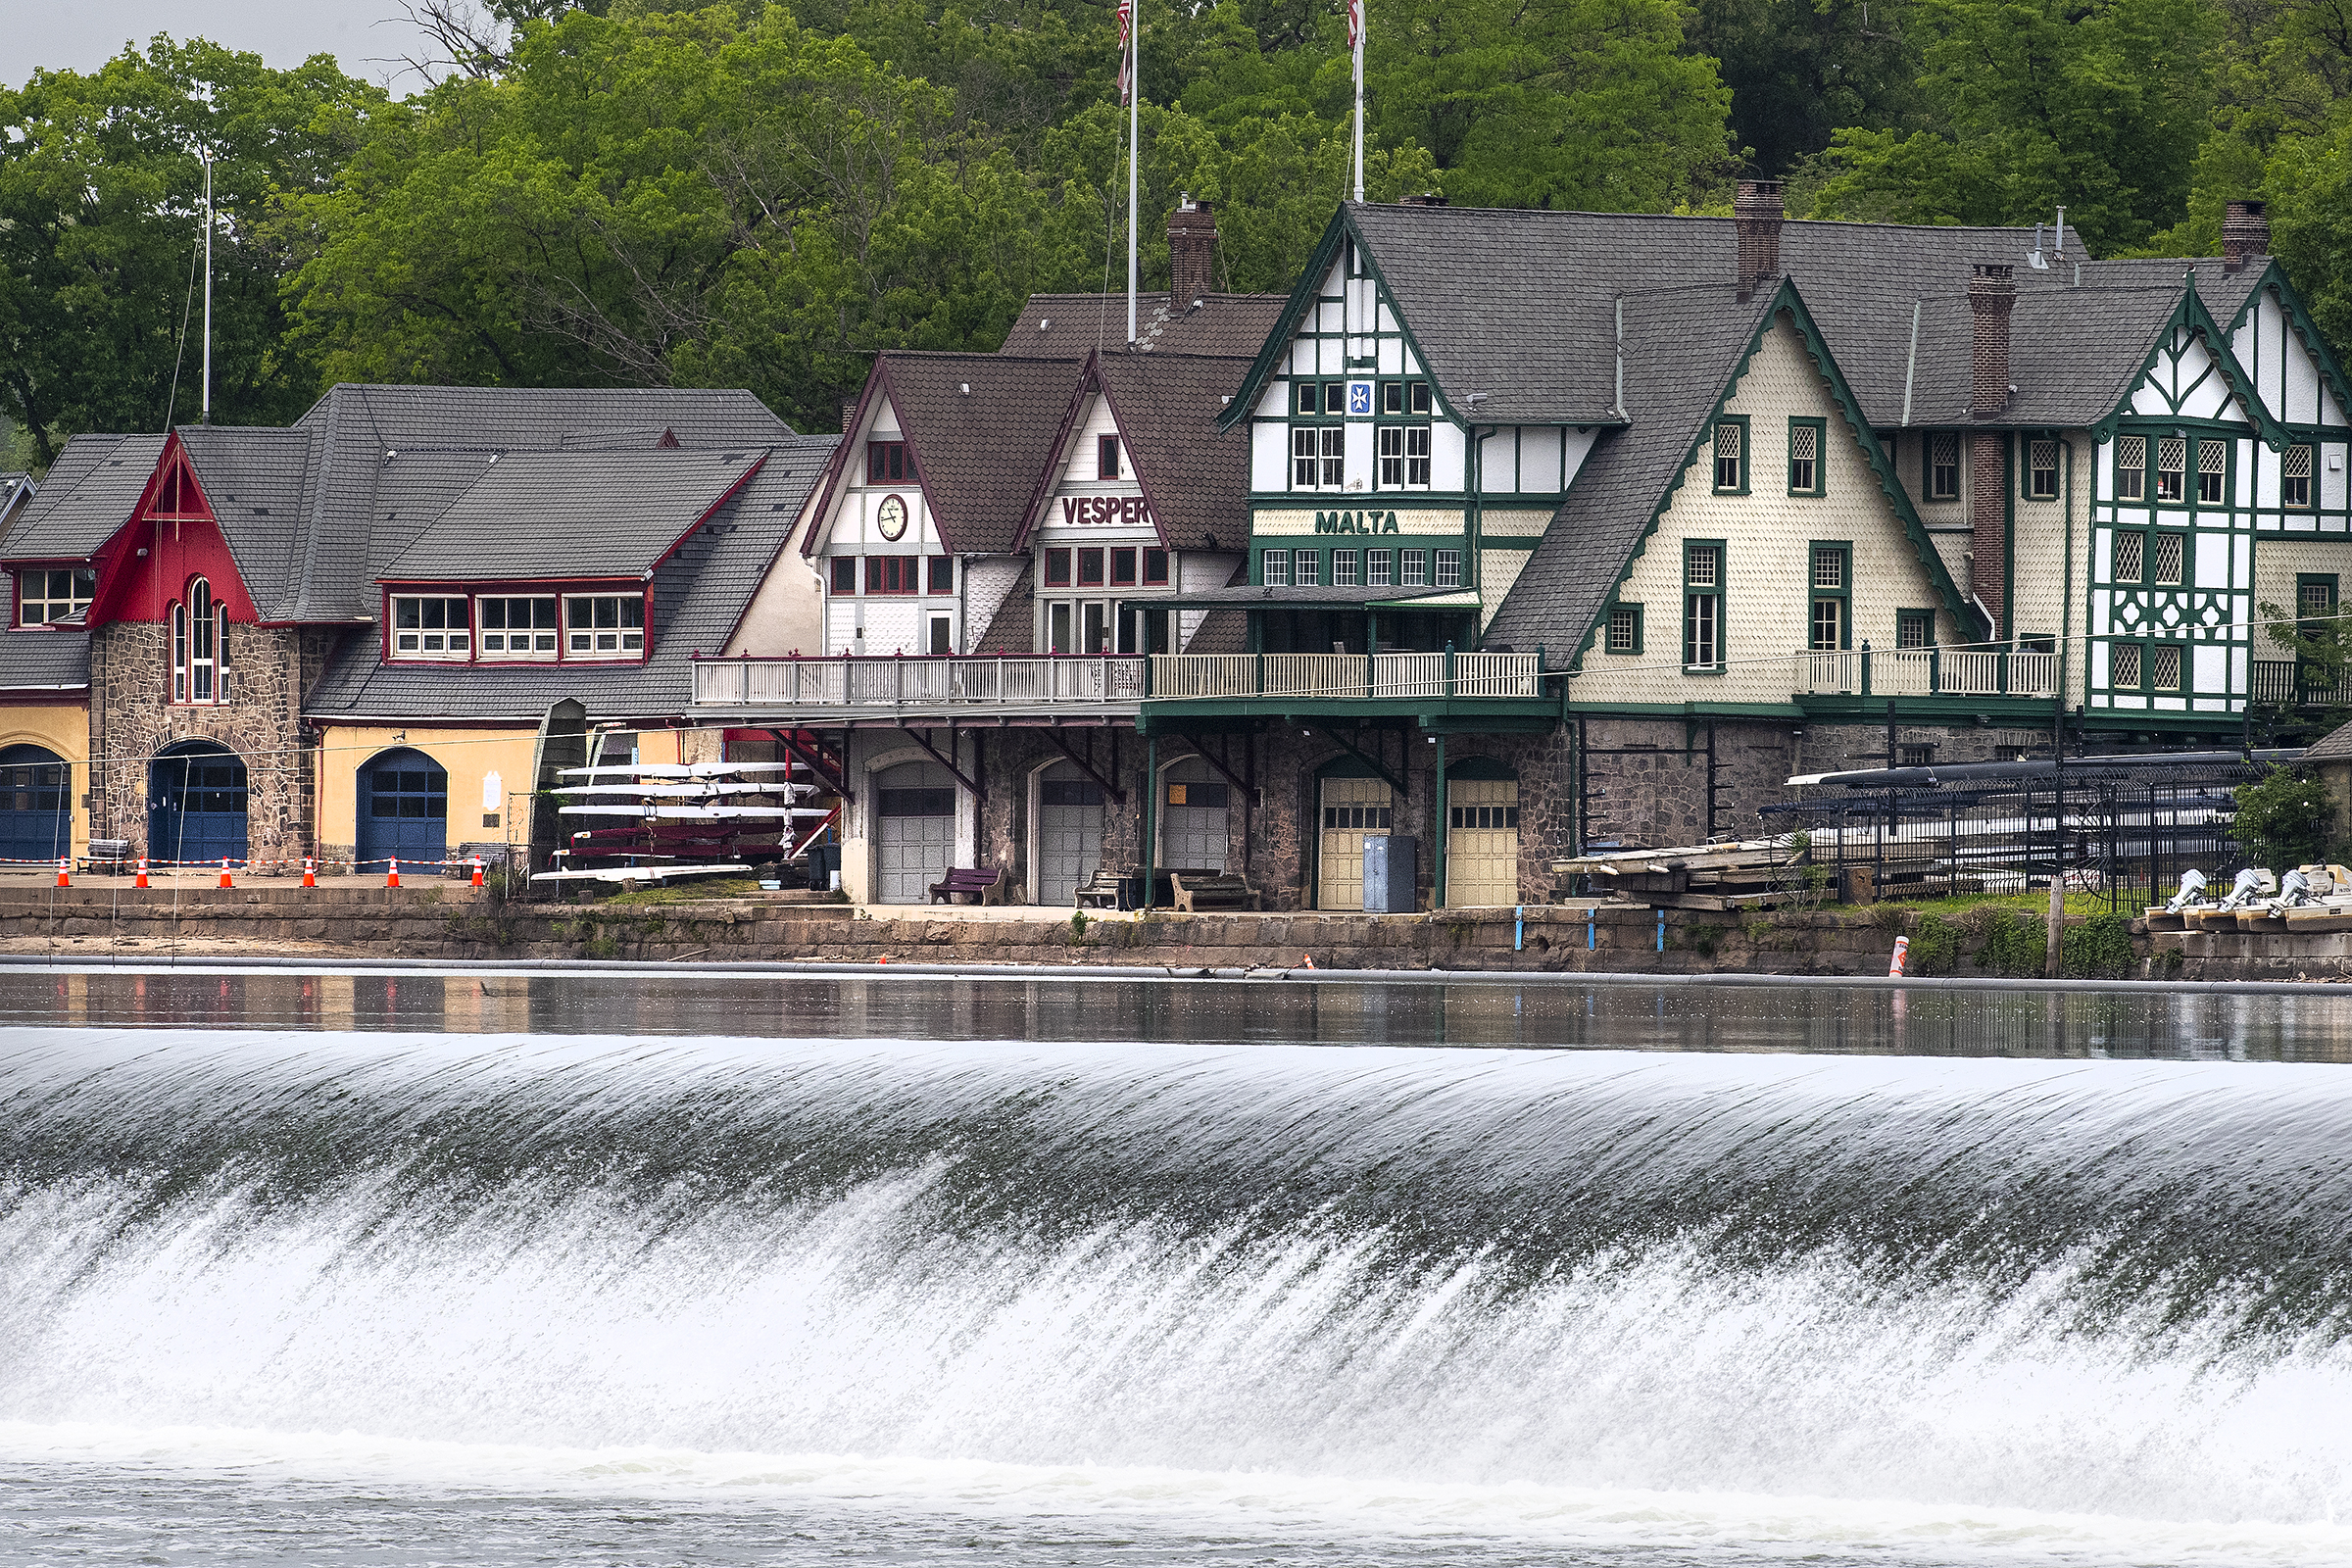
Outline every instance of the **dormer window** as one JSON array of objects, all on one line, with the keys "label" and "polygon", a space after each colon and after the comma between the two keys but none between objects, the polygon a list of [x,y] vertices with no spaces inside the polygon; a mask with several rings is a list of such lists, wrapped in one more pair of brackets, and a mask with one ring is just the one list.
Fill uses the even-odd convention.
[{"label": "dormer window", "polygon": [[896,484],[906,482],[908,473],[906,442],[874,440],[867,443],[867,482],[873,484]]},{"label": "dormer window", "polygon": [[466,661],[471,657],[472,641],[468,600],[462,597],[396,596],[392,600],[392,657],[402,660]]},{"label": "dormer window", "polygon": [[19,574],[20,626],[38,626],[69,617],[86,610],[94,597],[96,572],[88,568],[27,569]]},{"label": "dormer window", "polygon": [[632,659],[642,657],[645,645],[644,600],[640,594],[569,596],[565,601],[566,655],[573,658],[602,659]]}]

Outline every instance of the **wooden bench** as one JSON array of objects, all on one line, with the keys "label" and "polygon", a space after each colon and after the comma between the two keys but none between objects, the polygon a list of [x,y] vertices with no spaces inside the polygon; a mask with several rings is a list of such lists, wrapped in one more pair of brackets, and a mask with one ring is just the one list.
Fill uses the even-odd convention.
[{"label": "wooden bench", "polygon": [[1001,868],[970,868],[957,867],[950,869],[942,882],[928,887],[932,903],[953,902],[958,895],[970,895],[977,904],[986,905],[1003,877]]},{"label": "wooden bench", "polygon": [[1191,870],[1173,870],[1169,874],[1174,894],[1175,910],[1180,913],[1196,913],[1205,909],[1256,909],[1259,898],[1243,877],[1227,873]]},{"label": "wooden bench", "polygon": [[1081,907],[1091,906],[1117,909],[1124,907],[1124,897],[1121,884],[1126,879],[1116,870],[1106,865],[1101,865],[1088,882],[1081,883],[1074,891],[1074,903]]},{"label": "wooden bench", "polygon": [[82,870],[91,873],[122,874],[129,866],[132,859],[129,841],[94,839],[89,842],[87,852],[82,858]]}]

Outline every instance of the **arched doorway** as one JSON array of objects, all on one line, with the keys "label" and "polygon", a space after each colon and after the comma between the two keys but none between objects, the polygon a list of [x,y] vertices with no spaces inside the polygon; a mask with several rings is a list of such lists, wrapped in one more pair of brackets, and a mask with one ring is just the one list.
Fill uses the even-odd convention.
[{"label": "arched doorway", "polygon": [[1195,757],[1179,761],[1164,772],[1160,863],[1178,870],[1225,871],[1227,867],[1230,789],[1200,758]]},{"label": "arched doorway", "polygon": [[1448,907],[1516,905],[1519,901],[1519,782],[1509,768],[1492,759],[1471,757],[1450,764],[1446,770],[1447,798],[1446,902]]},{"label": "arched doorway", "polygon": [[416,862],[443,860],[447,851],[448,780],[446,771],[424,753],[405,748],[379,754],[363,764],[358,775],[356,839],[358,858],[364,863],[398,858]]},{"label": "arched doorway", "polygon": [[1095,875],[1102,858],[1104,830],[1104,791],[1072,762],[1065,760],[1051,765],[1040,777],[1037,824],[1038,901],[1045,906],[1074,906],[1076,889]]},{"label": "arched doorway", "polygon": [[150,762],[149,855],[160,862],[210,862],[221,859],[244,860],[248,854],[247,770],[241,758],[216,742],[190,740],[169,748]]},{"label": "arched doorway", "polygon": [[0,857],[10,860],[53,860],[72,854],[71,765],[55,753],[37,745],[22,744],[0,749]]},{"label": "arched doorway", "polygon": [[927,901],[929,887],[943,880],[952,863],[955,841],[956,784],[952,774],[935,762],[901,763],[875,775],[877,902],[888,904],[919,904]]}]

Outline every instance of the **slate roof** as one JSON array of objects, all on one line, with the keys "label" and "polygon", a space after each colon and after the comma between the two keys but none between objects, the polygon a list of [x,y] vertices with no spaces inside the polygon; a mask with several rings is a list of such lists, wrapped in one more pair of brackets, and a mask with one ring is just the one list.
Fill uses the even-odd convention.
[{"label": "slate roof", "polygon": [[130,517],[164,449],[165,436],[86,435],[74,436],[60,453],[33,498],[0,545],[0,560],[87,560]]},{"label": "slate roof", "polygon": [[1169,546],[1178,549],[1241,548],[1249,537],[1250,432],[1246,424],[1220,431],[1215,418],[1249,368],[1249,358],[1119,352],[1101,356],[1096,370],[1119,423],[1122,439]]},{"label": "slate roof", "polygon": [[[1278,294],[1213,294],[1181,309],[1173,308],[1168,294],[1151,294],[1138,298],[1138,345],[1143,351],[1251,358],[1259,352],[1278,321],[1289,296]],[[1126,295],[1033,294],[1008,331],[1001,352],[1029,358],[1052,357],[1082,360],[1099,349],[1107,353],[1126,349]]]},{"label": "slate roof", "polygon": [[2352,759],[2352,724],[2347,724],[2329,733],[2303,752],[2300,760],[2305,763],[2331,760],[2341,760]]},{"label": "slate roof", "polygon": [[0,692],[81,691],[88,686],[89,638],[84,630],[69,629],[13,629],[0,631]]},{"label": "slate roof", "polygon": [[766,447],[728,451],[656,450],[588,453],[560,451],[511,454],[490,468],[380,570],[381,578],[402,581],[543,580],[587,576],[636,577],[649,570],[724,496],[766,460]]}]

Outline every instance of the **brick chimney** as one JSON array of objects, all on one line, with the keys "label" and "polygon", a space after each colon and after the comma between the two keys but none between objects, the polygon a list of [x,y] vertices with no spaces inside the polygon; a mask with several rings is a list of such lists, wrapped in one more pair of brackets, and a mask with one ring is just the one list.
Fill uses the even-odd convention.
[{"label": "brick chimney", "polygon": [[1738,240],[1737,272],[1738,299],[1750,299],[1758,282],[1781,275],[1780,239],[1784,217],[1783,187],[1780,181],[1740,181],[1736,190],[1734,213]]},{"label": "brick chimney", "polygon": [[1171,256],[1171,309],[1181,310],[1214,292],[1214,258],[1217,231],[1209,204],[1196,201],[1187,194],[1169,220],[1168,232]]},{"label": "brick chimney", "polygon": [[2233,200],[2227,203],[2223,230],[2224,272],[2237,272],[2253,257],[2270,255],[2271,235],[2265,201]]},{"label": "brick chimney", "polygon": [[848,434],[854,430],[857,419],[858,402],[854,399],[841,404],[841,433]]},{"label": "brick chimney", "polygon": [[[1998,640],[2009,629],[2006,601],[2008,541],[2005,521],[2007,435],[1987,431],[1971,434],[1972,592],[1992,621],[1992,636]],[[2016,288],[2012,269],[2009,265],[1978,265],[1968,286],[1972,320],[1972,411],[1978,419],[1997,417],[2010,397],[2011,317]]]}]

